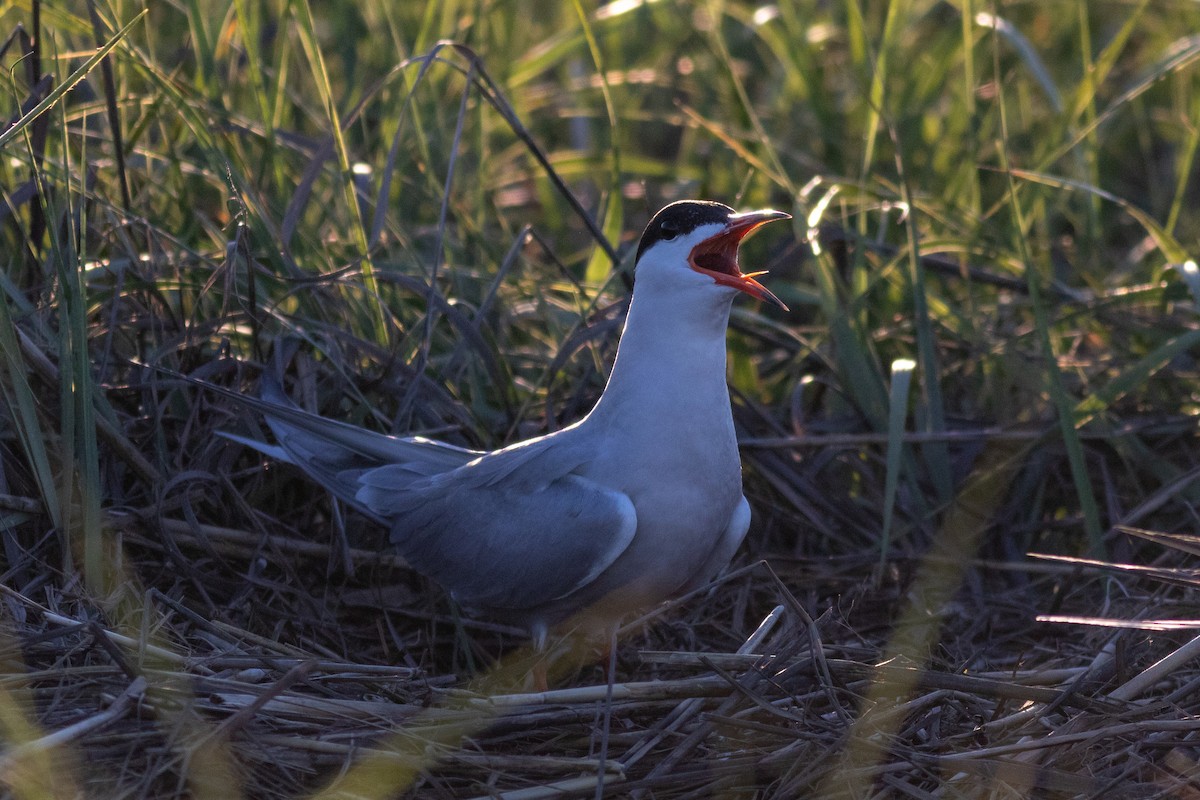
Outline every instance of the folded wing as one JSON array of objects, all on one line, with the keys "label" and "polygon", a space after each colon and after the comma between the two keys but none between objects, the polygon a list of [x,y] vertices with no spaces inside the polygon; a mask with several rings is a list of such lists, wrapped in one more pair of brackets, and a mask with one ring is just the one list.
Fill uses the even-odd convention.
[{"label": "folded wing", "polygon": [[580,464],[582,453],[575,447],[549,447],[545,438],[484,456],[450,472],[415,480],[403,473],[401,465],[383,467],[360,475],[358,499],[371,513],[390,520],[393,542],[406,561],[444,586],[462,605],[494,611],[532,609],[565,596],[589,584],[627,549],[637,530],[637,515],[631,499],[623,493],[600,485],[573,472]]}]

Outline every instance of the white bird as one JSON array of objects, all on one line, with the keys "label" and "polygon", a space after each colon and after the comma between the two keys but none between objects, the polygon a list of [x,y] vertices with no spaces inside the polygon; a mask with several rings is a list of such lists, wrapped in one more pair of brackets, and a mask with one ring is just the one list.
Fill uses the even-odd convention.
[{"label": "white bird", "polygon": [[567,622],[598,628],[704,585],[729,562],[747,532],[752,512],[742,492],[741,470],[726,378],[726,330],[732,301],[739,291],[786,308],[769,290],[738,268],[738,244],[759,226],[790,216],[772,209],[740,213],[718,202],[680,201],[665,207],[650,220],[638,247],[633,295],[613,368],[602,396],[588,416],[564,429],[490,452],[473,451],[419,437],[391,437],[311,414],[292,405],[276,382],[266,381],[258,408],[263,412],[279,446],[234,436],[229,437],[295,465],[343,501],[389,528],[393,545],[414,569],[436,580],[467,610],[528,628],[540,648],[549,629]]}]

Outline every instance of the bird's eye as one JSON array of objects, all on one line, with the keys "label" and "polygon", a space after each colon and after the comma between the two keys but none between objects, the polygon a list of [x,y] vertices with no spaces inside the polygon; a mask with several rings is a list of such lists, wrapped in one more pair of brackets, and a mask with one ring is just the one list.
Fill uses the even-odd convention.
[{"label": "bird's eye", "polygon": [[679,235],[679,231],[675,225],[669,221],[665,221],[660,224],[660,238],[664,240],[673,240]]}]

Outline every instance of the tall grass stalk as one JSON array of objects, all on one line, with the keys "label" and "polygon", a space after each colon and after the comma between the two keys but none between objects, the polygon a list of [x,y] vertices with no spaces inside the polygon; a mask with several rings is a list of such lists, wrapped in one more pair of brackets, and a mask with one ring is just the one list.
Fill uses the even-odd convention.
[{"label": "tall grass stalk", "polygon": [[1007,170],[1008,165],[1003,142],[996,142],[1009,183],[1009,193],[1014,219],[1014,246],[1026,265],[1026,281],[1029,289],[1042,361],[1045,369],[1048,392],[1057,416],[1059,428],[1067,452],[1071,473],[1083,516],[1084,526],[1093,554],[1101,558],[1105,551],[1099,508],[1094,495],[1084,453],[1075,422],[1073,411],[1058,364],[1059,354],[1050,329],[1049,313],[1041,285],[1042,279],[1020,232],[1027,230],[1021,205],[1016,194],[1015,180]]},{"label": "tall grass stalk", "polygon": [[886,454],[886,468],[883,501],[883,514],[879,550],[879,566],[881,573],[885,566],[891,541],[896,498],[899,485],[904,453],[903,437],[909,402],[909,390],[916,364],[908,359],[898,359],[892,363]]},{"label": "tall grass stalk", "polygon": [[[624,230],[624,219],[621,189],[623,180],[622,176],[619,120],[613,101],[600,48],[596,38],[593,26],[580,0],[572,0],[598,77],[609,129],[610,144],[608,148],[610,171],[606,195],[603,199],[602,227],[608,241],[619,241]],[[602,285],[610,271],[617,269],[619,265],[610,259],[601,246],[596,246],[584,271],[585,280],[594,285]]]},{"label": "tall grass stalk", "polygon": [[[299,0],[293,6],[297,21],[300,43],[311,65],[311,72],[329,124],[329,134],[332,138],[340,176],[337,182],[342,190],[346,207],[352,210],[358,208],[351,177],[352,163],[343,132],[343,123],[325,62],[321,45],[318,41],[309,0]],[[386,313],[381,304],[381,295],[375,278],[371,255],[368,249],[368,238],[360,215],[355,214],[350,217],[354,222],[348,227],[352,242],[360,254],[359,264],[371,314],[375,341],[381,345],[387,341]]]}]

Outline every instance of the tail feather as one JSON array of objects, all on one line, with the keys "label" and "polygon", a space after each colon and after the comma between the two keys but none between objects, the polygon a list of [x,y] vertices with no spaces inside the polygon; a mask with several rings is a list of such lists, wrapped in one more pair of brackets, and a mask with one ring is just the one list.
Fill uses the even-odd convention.
[{"label": "tail feather", "polygon": [[[399,437],[377,433],[339,421],[319,416],[300,409],[288,398],[276,378],[264,376],[261,389],[262,399],[252,403],[264,416],[285,450],[309,451],[315,456],[324,456],[339,460],[353,454],[376,466],[389,463],[413,463],[422,467],[422,471],[431,474],[456,468],[479,456],[480,452],[420,437]],[[336,456],[329,452],[331,448],[342,455]]]},{"label": "tail feather", "polygon": [[169,373],[230,398],[261,413],[279,443],[274,445],[264,441],[220,431],[223,437],[257,450],[272,458],[292,463],[303,470],[341,499],[373,516],[354,498],[360,487],[358,477],[366,471],[390,464],[403,464],[415,479],[457,469],[483,453],[420,437],[400,437],[381,434],[304,411],[288,398],[277,378],[269,374],[263,374],[260,399],[176,373]]}]

